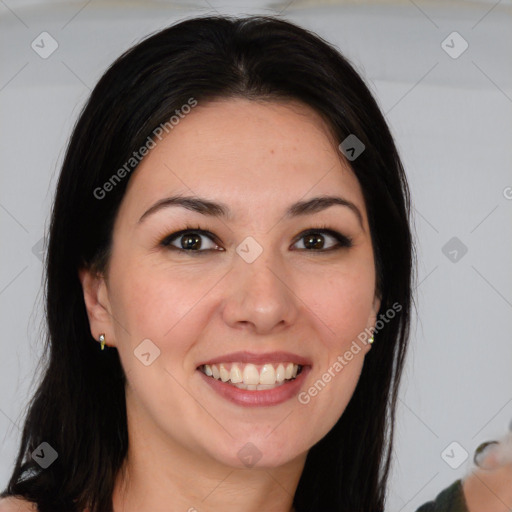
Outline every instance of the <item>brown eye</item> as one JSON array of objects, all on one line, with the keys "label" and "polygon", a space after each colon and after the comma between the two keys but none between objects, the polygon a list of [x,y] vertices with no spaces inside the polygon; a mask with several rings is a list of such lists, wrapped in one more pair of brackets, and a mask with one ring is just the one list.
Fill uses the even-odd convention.
[{"label": "brown eye", "polygon": [[[206,231],[197,229],[193,230],[187,229],[172,234],[166,237],[161,243],[161,245],[170,249],[174,249],[185,252],[195,252],[199,253],[213,250],[219,246],[214,242],[212,234]],[[211,247],[208,247],[208,243],[206,243],[206,248],[204,240],[209,238]],[[175,240],[178,244],[174,244]]]},{"label": "brown eye", "polygon": [[[217,250],[224,251],[217,243],[214,233],[197,228],[188,227],[188,228],[169,235],[160,242],[161,246],[184,253],[194,254],[195,255]],[[352,247],[352,239],[334,230],[323,228],[315,228],[302,233],[295,243],[302,242],[303,246],[298,248],[303,251],[324,253],[329,251]],[[325,242],[330,238],[332,242]]]},{"label": "brown eye", "polygon": [[[300,235],[299,241],[303,241],[304,248],[300,250],[307,250],[311,252],[317,251],[324,252],[344,247],[348,248],[352,246],[352,240],[344,235],[335,231],[327,229],[314,229]],[[336,243],[326,248],[325,236],[326,236],[336,241]]]}]

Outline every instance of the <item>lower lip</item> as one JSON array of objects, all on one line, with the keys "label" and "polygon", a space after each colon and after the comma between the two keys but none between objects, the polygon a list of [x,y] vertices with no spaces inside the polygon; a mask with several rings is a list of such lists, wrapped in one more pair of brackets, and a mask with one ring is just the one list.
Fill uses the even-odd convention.
[{"label": "lower lip", "polygon": [[301,372],[295,379],[288,381],[281,385],[269,390],[244,390],[206,375],[202,371],[197,370],[205,381],[215,391],[224,398],[238,405],[250,407],[278,405],[292,398],[297,395],[310,369],[309,365],[308,367],[303,367]]}]

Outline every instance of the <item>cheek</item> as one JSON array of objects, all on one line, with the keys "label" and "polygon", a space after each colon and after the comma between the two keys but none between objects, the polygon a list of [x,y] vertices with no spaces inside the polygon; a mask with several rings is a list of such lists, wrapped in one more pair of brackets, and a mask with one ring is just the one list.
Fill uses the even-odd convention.
[{"label": "cheek", "polygon": [[314,433],[315,441],[320,439],[332,429],[344,412],[352,397],[359,380],[364,361],[363,349],[356,355],[352,354],[350,361],[345,357],[347,345],[343,348],[339,347],[331,351],[329,362],[316,368],[315,374],[298,396],[301,417],[307,422],[307,428]]},{"label": "cheek", "polygon": [[[190,262],[186,264],[145,264],[139,260],[131,264],[128,259],[118,260],[112,282],[115,291],[112,312],[123,328],[120,333],[124,338],[128,332],[132,343],[136,345],[146,338],[165,344],[178,335],[185,338],[195,335],[191,330],[199,332],[201,328],[201,319],[197,314],[202,309],[206,319],[208,315],[203,308],[208,307],[208,293],[217,284],[222,288],[221,280],[225,272],[213,270],[206,272],[203,265]],[[306,313],[310,320],[318,323],[318,330],[327,333],[323,342],[336,348],[353,339],[367,327],[374,293],[374,276],[370,262],[360,255],[342,265],[316,266],[299,271],[293,276],[291,286],[293,293],[289,300],[296,300],[298,308],[306,307]],[[212,296],[219,298],[219,288]]]},{"label": "cheek", "polygon": [[320,273],[303,282],[301,297],[305,297],[304,301],[307,306],[324,325],[324,329],[328,334],[325,341],[337,348],[356,338],[369,324],[369,319],[372,313],[372,306],[374,298],[374,275],[365,267],[353,267],[344,271]]},{"label": "cheek", "polygon": [[[140,261],[138,265],[117,267],[118,271],[112,281],[112,287],[115,291],[113,304],[113,314],[119,353],[124,370],[134,394],[148,407],[155,419],[170,408],[182,407],[186,410],[190,397],[184,393],[180,384],[185,381],[187,354],[202,327],[196,314],[200,310],[198,303],[207,290],[205,282],[188,276],[183,272],[164,270],[151,265],[143,265]],[[146,366],[137,356],[148,351],[150,364]]]},{"label": "cheek", "polygon": [[171,270],[149,265],[145,266],[139,263],[139,265],[127,266],[117,274],[114,285],[117,292],[114,301],[115,310],[124,321],[125,326],[131,338],[151,338],[162,341],[172,337],[172,331],[183,330],[188,323],[182,321],[196,306],[209,288],[208,283],[198,275],[189,273],[177,266]]}]

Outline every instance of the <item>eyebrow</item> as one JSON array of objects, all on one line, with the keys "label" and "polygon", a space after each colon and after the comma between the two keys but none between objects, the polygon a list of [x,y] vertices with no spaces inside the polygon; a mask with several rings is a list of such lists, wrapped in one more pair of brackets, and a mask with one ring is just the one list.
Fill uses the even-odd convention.
[{"label": "eyebrow", "polygon": [[[226,204],[195,196],[172,196],[158,201],[147,210],[140,218],[138,222],[141,222],[150,215],[162,209],[175,206],[184,208],[201,214],[207,216],[229,219],[233,218],[230,208]],[[288,219],[320,212],[330,207],[337,205],[347,207],[356,215],[361,226],[364,231],[362,214],[356,205],[350,201],[339,196],[331,196],[325,195],[298,202],[291,205],[286,211],[284,216]]]}]

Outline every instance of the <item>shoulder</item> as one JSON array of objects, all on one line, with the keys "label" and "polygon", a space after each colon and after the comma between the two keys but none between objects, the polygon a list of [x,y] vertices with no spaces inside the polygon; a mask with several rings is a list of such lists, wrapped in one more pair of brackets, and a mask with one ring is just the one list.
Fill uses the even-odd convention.
[{"label": "shoulder", "polygon": [[9,497],[5,498],[0,498],[0,512],[37,512],[38,510],[37,505],[34,503],[21,498]]},{"label": "shoulder", "polygon": [[434,501],[431,501],[421,506],[416,512],[468,512],[468,508],[463,491],[462,480],[459,479],[438,494]]}]

